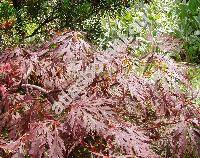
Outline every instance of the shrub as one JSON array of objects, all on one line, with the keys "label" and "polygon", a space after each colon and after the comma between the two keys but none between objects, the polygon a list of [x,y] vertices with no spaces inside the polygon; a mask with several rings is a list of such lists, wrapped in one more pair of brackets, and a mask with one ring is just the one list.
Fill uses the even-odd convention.
[{"label": "shrub", "polygon": [[[187,77],[187,67],[176,63],[166,56],[157,54],[154,50],[149,54],[139,58],[135,58],[132,54],[134,50],[128,49],[130,46],[137,47],[137,41],[124,39],[124,41],[118,41],[105,51],[97,51],[96,48],[84,41],[77,32],[65,32],[60,35],[54,36],[52,40],[44,44],[38,49],[34,51],[29,49],[22,48],[8,49],[0,56],[0,91],[1,95],[0,110],[0,129],[1,133],[0,142],[0,148],[4,150],[0,152],[3,157],[66,157],[80,156],[85,157],[97,156],[110,157],[173,157],[183,157],[184,155],[195,156],[199,157],[199,125],[200,111],[199,106],[193,102],[197,94],[192,88]],[[81,74],[91,72],[90,80],[80,82]],[[68,105],[62,104],[68,100],[60,98],[68,93],[73,100]],[[74,98],[68,89],[75,89],[80,92]],[[63,108],[59,114],[54,111]],[[60,102],[60,106],[55,106],[55,102]],[[95,71],[90,71],[95,66]]]}]

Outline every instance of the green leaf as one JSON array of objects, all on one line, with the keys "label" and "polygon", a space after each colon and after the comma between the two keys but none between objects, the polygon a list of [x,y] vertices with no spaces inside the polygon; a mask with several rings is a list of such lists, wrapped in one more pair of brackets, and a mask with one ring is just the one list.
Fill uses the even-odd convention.
[{"label": "green leaf", "polygon": [[200,30],[198,30],[194,32],[194,35],[198,36],[199,34],[200,36]]},{"label": "green leaf", "polygon": [[64,0],[64,4],[67,6],[69,4],[69,0]]},{"label": "green leaf", "polygon": [[194,18],[199,25],[200,25],[200,16],[195,16]]}]

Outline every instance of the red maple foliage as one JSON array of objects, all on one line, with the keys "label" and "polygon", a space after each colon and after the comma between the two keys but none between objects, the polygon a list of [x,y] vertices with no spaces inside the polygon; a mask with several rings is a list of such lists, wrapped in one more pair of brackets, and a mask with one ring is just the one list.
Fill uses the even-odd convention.
[{"label": "red maple foliage", "polygon": [[[167,157],[182,157],[185,155],[200,157],[200,132],[199,128],[200,120],[200,107],[193,102],[197,94],[191,87],[186,71],[186,67],[175,63],[168,57],[154,53],[154,52],[138,59],[127,49],[134,41],[124,41],[113,45],[112,49],[102,52],[81,39],[77,33],[73,32],[65,32],[60,35],[53,37],[51,41],[44,44],[36,50],[32,50],[23,48],[8,49],[0,55],[0,129],[1,133],[0,140],[0,156],[4,158],[13,157],[24,157],[39,158],[50,157],[55,158],[76,157],[78,150],[82,148],[87,149],[89,155],[81,157],[89,157],[92,155],[96,157],[142,157],[146,158]],[[81,89],[78,96],[74,97],[72,102],[67,106],[63,105],[64,109],[59,115],[52,108],[54,103],[58,101],[63,92],[68,93],[69,89],[74,87],[79,89],[83,84],[82,82],[76,82],[82,73],[91,69],[91,65],[95,65],[96,69],[91,80],[87,82],[87,86],[83,89]]]}]

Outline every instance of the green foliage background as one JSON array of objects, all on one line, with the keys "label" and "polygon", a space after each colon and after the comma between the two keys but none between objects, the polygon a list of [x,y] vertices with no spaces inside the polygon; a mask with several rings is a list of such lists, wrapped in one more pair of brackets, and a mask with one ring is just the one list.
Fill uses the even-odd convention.
[{"label": "green foliage background", "polygon": [[[114,13],[120,12],[120,10],[129,2],[112,0],[107,1],[103,0],[97,1],[99,0],[94,1],[86,0],[81,1],[75,0],[39,0],[28,0],[24,1],[14,0],[10,1],[6,0],[0,1],[0,22],[1,26],[9,19],[16,21],[12,27],[4,29],[1,28],[0,32],[2,36],[3,40],[3,46],[4,48],[11,45],[21,43],[36,43],[47,38],[53,30],[60,31],[64,29],[79,30],[84,29],[83,22],[84,21],[91,18],[94,20],[93,24],[97,24],[99,21],[99,17],[108,11]],[[88,32],[90,32],[90,27],[96,28],[96,25],[90,25]]]}]

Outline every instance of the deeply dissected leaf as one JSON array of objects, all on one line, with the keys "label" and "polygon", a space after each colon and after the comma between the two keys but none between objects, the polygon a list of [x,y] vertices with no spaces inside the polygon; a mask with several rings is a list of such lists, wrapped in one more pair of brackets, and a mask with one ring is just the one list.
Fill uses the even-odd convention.
[{"label": "deeply dissected leaf", "polygon": [[[61,35],[57,35],[50,41],[46,43],[36,50],[28,50],[24,48],[8,49],[0,55],[0,128],[1,134],[0,138],[6,142],[1,143],[0,148],[10,151],[14,157],[26,156],[37,157],[57,157],[61,158],[68,157],[78,147],[90,136],[93,137],[98,136],[105,140],[103,147],[93,147],[91,153],[103,156],[106,150],[106,156],[115,157],[130,155],[128,157],[161,157],[162,153],[155,152],[150,143],[166,140],[170,143],[170,150],[166,149],[168,153],[165,155],[174,155],[180,158],[192,148],[191,156],[193,151],[198,157],[199,151],[199,129],[198,130],[200,114],[199,106],[193,103],[196,94],[193,90],[189,82],[186,71],[186,66],[182,67],[166,56],[152,53],[143,57],[139,60],[132,55],[126,48],[135,43],[128,40],[122,40],[104,52],[98,51],[92,46],[77,36],[78,32],[65,32]],[[157,146],[161,151],[165,151],[162,146]]]}]

